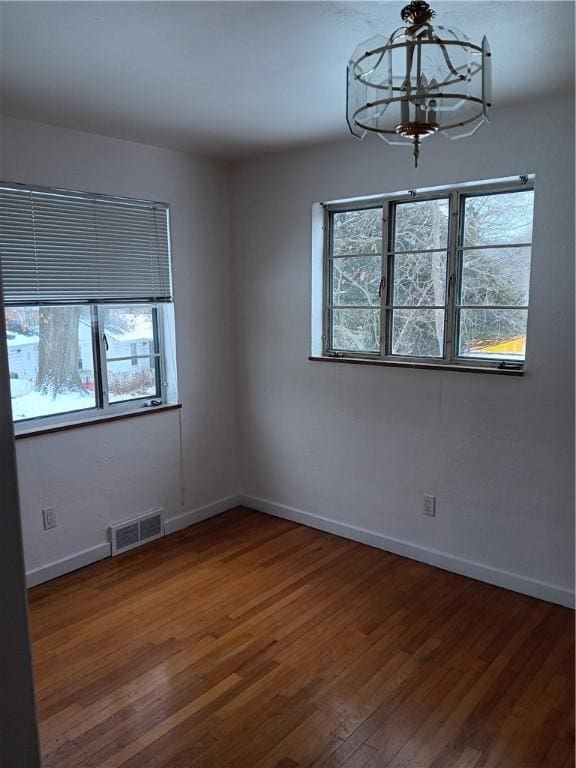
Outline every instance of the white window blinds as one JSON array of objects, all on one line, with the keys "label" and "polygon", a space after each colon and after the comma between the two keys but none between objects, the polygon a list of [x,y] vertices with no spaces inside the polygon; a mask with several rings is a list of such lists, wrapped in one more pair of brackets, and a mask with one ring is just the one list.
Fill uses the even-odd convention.
[{"label": "white window blinds", "polygon": [[0,189],[0,258],[6,304],[14,306],[32,305],[122,302],[164,302],[172,300],[171,288],[168,210],[167,205],[77,193],[2,185]]}]

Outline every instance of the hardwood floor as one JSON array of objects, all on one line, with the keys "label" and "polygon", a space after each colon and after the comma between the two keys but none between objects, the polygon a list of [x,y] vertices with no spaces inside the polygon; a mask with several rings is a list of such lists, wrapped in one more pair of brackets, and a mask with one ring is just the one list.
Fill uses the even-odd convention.
[{"label": "hardwood floor", "polygon": [[445,768],[567,768],[574,765],[574,625],[573,612],[292,523],[239,508],[130,553],[97,564],[29,591],[44,768]]}]

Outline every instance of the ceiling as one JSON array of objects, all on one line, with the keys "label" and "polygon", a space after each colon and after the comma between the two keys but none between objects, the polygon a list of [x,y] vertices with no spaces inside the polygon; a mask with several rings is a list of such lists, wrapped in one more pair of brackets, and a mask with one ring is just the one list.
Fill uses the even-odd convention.
[{"label": "ceiling", "polygon": [[[345,69],[348,57],[358,43],[378,32],[389,34],[400,25],[401,2],[4,2],[0,3],[0,74],[3,114],[166,147],[231,157],[345,136]],[[441,24],[461,29],[477,42],[486,34],[493,50],[494,106],[514,101],[536,99],[568,91],[574,84],[573,46],[574,10],[573,2],[432,2]]]}]

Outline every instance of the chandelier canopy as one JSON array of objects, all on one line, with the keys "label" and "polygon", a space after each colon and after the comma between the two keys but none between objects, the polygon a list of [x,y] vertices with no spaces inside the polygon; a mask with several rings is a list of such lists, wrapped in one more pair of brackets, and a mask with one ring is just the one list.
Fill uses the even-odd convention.
[{"label": "chandelier canopy", "polygon": [[422,0],[414,0],[401,11],[401,18],[407,24],[393,32],[389,39],[378,34],[358,46],[350,58],[347,71],[347,122],[352,135],[361,140],[370,132],[375,133],[390,144],[412,144],[415,163],[417,167],[421,138],[440,132],[454,139],[470,136],[488,119],[488,110],[491,105],[491,52],[486,36],[479,45],[472,42],[460,31],[430,24],[436,13]]}]

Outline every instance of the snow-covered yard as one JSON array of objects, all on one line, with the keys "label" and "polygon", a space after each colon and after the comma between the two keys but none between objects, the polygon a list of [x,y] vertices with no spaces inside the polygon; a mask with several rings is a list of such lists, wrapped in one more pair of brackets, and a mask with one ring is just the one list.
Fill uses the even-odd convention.
[{"label": "snow-covered yard", "polygon": [[13,417],[15,421],[91,408],[95,407],[95,398],[93,393],[68,392],[55,397],[37,392],[33,392],[29,394],[12,398],[12,407]]}]

